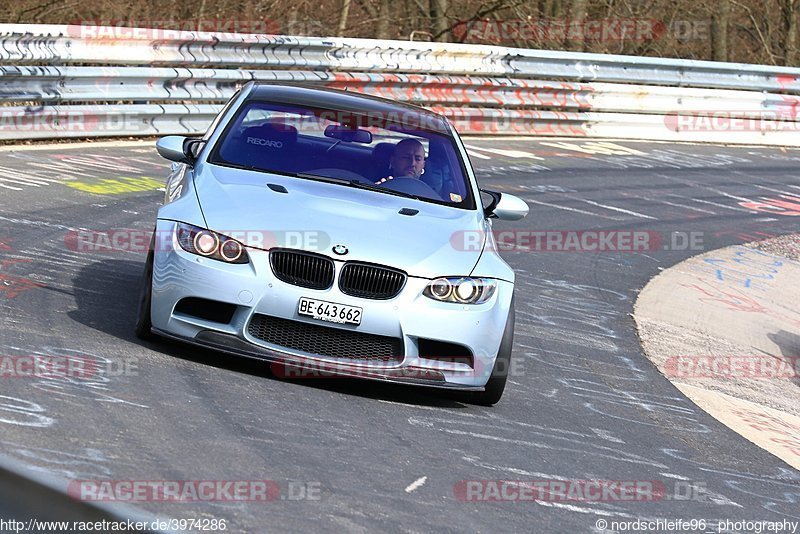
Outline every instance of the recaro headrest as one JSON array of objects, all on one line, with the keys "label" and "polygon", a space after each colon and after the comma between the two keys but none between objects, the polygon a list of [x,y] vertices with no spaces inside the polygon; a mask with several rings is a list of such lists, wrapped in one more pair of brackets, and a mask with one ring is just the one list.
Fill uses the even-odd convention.
[{"label": "recaro headrest", "polygon": [[291,150],[297,142],[298,132],[295,127],[279,122],[271,122],[246,129],[243,134],[243,140],[245,144],[256,147],[260,147],[277,151],[287,150]]},{"label": "recaro headrest", "polygon": [[376,144],[372,151],[372,160],[375,164],[388,169],[389,161],[395,149],[395,144],[390,142],[382,142],[377,144]]}]

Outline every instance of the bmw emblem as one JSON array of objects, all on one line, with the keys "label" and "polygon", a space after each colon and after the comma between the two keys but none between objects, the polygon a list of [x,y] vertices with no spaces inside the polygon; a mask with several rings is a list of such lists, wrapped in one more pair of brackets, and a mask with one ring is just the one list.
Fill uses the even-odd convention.
[{"label": "bmw emblem", "polygon": [[332,249],[333,252],[338,255],[345,255],[349,252],[348,248],[344,245],[340,244],[336,244]]}]

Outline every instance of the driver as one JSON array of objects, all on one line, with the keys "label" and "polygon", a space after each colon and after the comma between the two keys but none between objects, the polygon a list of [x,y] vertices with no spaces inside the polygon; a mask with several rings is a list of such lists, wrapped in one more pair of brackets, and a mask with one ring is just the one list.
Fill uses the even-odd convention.
[{"label": "driver", "polygon": [[396,177],[407,177],[417,179],[424,173],[425,161],[425,151],[422,143],[414,139],[408,138],[397,143],[389,160],[389,175],[377,181],[376,184],[383,183]]}]

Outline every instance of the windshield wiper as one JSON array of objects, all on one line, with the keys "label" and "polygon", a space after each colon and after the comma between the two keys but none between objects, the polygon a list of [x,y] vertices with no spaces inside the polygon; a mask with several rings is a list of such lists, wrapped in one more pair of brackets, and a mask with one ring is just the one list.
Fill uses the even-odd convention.
[{"label": "windshield wiper", "polygon": [[374,184],[368,183],[353,179],[347,179],[302,173],[292,173],[296,177],[329,183],[333,183],[366,190],[376,191],[406,198],[411,198],[417,200],[423,200],[420,196],[384,188]]},{"label": "windshield wiper", "polygon": [[382,192],[404,197],[418,200],[422,200],[422,198],[416,195],[399,191],[392,190],[378,185],[369,183],[361,182],[357,180],[352,180],[349,182],[351,186],[364,189]]}]

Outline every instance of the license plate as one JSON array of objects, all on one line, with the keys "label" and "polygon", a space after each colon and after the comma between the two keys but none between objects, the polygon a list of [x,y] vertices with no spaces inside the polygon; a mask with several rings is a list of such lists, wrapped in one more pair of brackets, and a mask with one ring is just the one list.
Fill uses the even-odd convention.
[{"label": "license plate", "polygon": [[349,324],[360,325],[362,314],[362,308],[301,297],[298,306],[298,313],[319,320],[343,324]]}]

